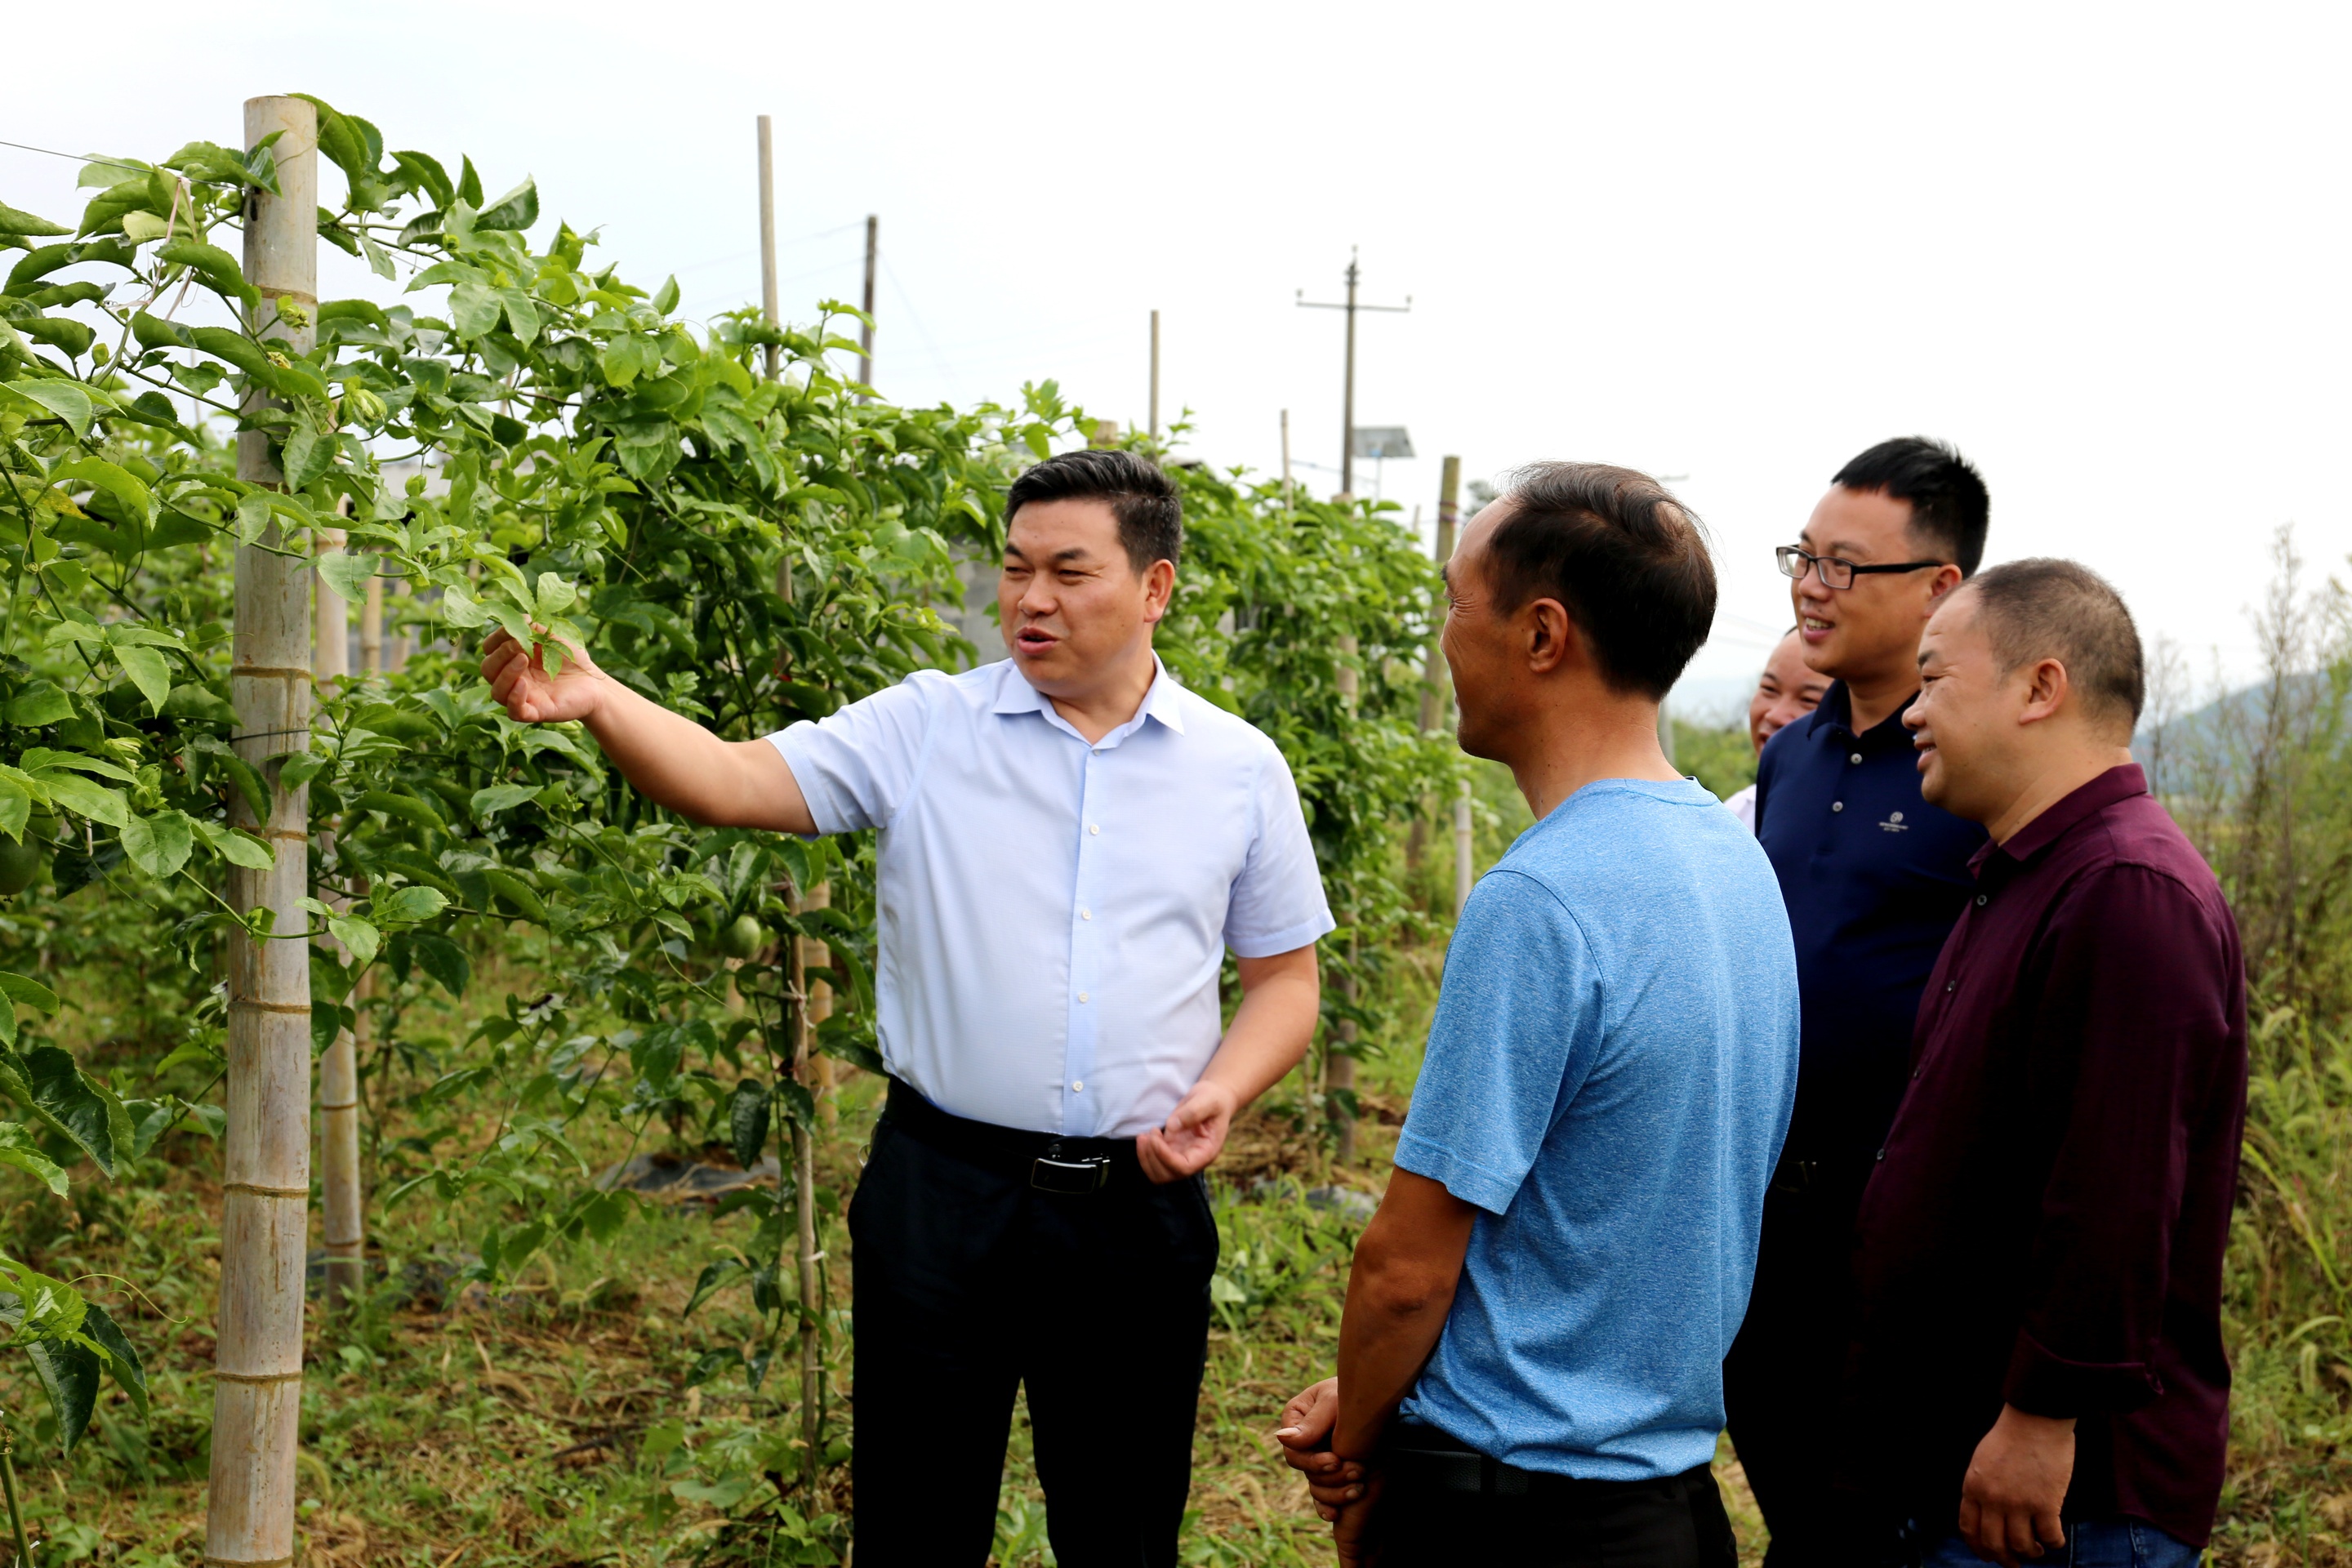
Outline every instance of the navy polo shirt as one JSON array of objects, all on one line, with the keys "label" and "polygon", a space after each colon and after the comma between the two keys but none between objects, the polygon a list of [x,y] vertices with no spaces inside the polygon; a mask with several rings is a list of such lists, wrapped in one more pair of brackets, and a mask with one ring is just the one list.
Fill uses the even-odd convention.
[{"label": "navy polo shirt", "polygon": [[1923,802],[1911,739],[1900,710],[1859,737],[1852,731],[1847,689],[1834,682],[1815,711],[1776,732],[1760,755],[1757,790],[1757,834],[1778,876],[1794,936],[1801,1011],[1800,1073],[1786,1157],[1846,1165],[1868,1162],[1880,1147],[1906,1083],[1914,1026],[1923,989],[1945,941],[1975,889],[1969,862],[1987,837],[1982,827]]}]

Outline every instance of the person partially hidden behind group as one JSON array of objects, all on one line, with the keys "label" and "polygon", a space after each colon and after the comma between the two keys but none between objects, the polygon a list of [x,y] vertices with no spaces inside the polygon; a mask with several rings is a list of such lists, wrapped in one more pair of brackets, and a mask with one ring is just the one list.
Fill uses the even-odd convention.
[{"label": "person partially hidden behind group", "polygon": [[1794,1091],[1798,984],[1786,914],[1763,850],[1714,797],[1667,763],[1656,740],[1657,705],[1709,629],[1717,587],[1703,533],[1668,493],[1643,475],[1592,464],[1532,468],[1472,522],[1446,569],[1450,602],[1441,642],[1457,691],[1461,746],[1509,766],[1537,821],[1472,890],[1448,950],[1435,1016],[1386,1194],[1355,1249],[1338,1348],[1338,1374],[1291,1401],[1275,1435],[1335,1528],[1341,1562],[1407,1568],[1507,1563],[1516,1568],[1735,1568],[1737,1550],[1710,1466],[1722,1424],[1721,1361],[1746,1305],[1762,1201]]},{"label": "person partially hidden behind group", "polygon": [[[1793,626],[1774,647],[1761,673],[1748,710],[1748,735],[1754,752],[1759,756],[1770,737],[1790,723],[1813,712],[1829,689],[1831,679],[1805,664],[1800,628]],[[1751,783],[1725,799],[1724,803],[1752,833],[1755,829],[1757,785]]]},{"label": "person partially hidden behind group", "polygon": [[1907,710],[1927,800],[1989,831],[1971,864],[1973,893],[1938,957],[1917,1020],[1909,1082],[1861,1203],[1856,1265],[1862,1315],[1845,1432],[1848,1541],[1876,1507],[1913,1541],[1884,1554],[1947,1568],[2035,1559],[2117,1568],[2194,1568],[2211,1529],[2223,1479],[2230,1375],[2221,1322],[2221,1266],[2237,1176],[2247,1077],[2244,967],[2234,919],[2207,863],[2155,798],[2128,751],[2145,687],[2141,647],[2125,603],[2098,575],[2064,560],[2021,560],[1989,570],[1946,599],[1920,642],[1921,697]]}]

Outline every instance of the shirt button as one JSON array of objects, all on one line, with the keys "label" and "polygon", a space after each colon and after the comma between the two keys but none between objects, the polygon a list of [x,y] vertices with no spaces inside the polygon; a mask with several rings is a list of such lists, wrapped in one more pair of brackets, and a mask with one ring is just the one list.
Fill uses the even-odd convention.
[{"label": "shirt button", "polygon": [[1989,895],[1979,894],[1975,899],[1975,903],[1979,908],[1985,907],[1989,902]]},{"label": "shirt button", "polygon": [[1883,1162],[1885,1154],[1885,1151],[1883,1147],[1876,1152],[1874,1158],[1874,1162]]},{"label": "shirt button", "polygon": [[1089,1000],[1089,994],[1086,992],[1080,992],[1077,996],[1077,1001],[1082,1004],[1087,1004]]},{"label": "shirt button", "polygon": [[1071,1085],[1071,1089],[1076,1092],[1084,1090],[1084,1085],[1082,1080],[1074,1080]]},{"label": "shirt button", "polygon": [[1843,811],[1843,804],[1841,800],[1837,802],[1833,802],[1831,808],[1833,813],[1838,813]]},{"label": "shirt button", "polygon": [[1957,988],[1957,981],[1949,981],[1947,985],[1947,994],[1956,992]]},{"label": "shirt button", "polygon": [[1850,754],[1850,763],[1860,764],[1864,759],[1863,754],[1857,752]]},{"label": "shirt button", "polygon": [[1090,921],[1092,918],[1090,910],[1082,908],[1079,912],[1082,920]]},{"label": "shirt button", "polygon": [[1087,826],[1087,831],[1089,835],[1098,835],[1100,831],[1099,826],[1096,824],[1089,824]]}]

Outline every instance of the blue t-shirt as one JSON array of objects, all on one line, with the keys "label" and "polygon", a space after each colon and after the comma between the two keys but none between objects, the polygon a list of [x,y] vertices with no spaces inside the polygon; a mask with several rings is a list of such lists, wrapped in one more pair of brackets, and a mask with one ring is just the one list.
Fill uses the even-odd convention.
[{"label": "blue t-shirt", "polygon": [[1752,1279],[1762,1201],[1790,1115],[1798,1061],[1798,989],[1790,927],[1771,867],[1753,837],[1696,783],[1619,780],[1590,784],[1527,831],[1472,892],[1449,950],[1437,1012],[1395,1161],[1478,1207],[1457,1292],[1439,1342],[1402,1411],[1513,1466],[1590,1479],[1633,1480],[1676,1475],[1710,1459],[1723,1422],[1720,1365],[1744,1315]]}]

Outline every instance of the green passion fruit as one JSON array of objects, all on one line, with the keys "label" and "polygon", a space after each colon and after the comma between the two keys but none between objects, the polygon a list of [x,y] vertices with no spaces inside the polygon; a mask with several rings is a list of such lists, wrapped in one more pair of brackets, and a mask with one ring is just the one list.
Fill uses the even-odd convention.
[{"label": "green passion fruit", "polygon": [[721,931],[718,946],[724,956],[740,960],[750,960],[767,944],[768,933],[765,927],[753,916],[747,914],[739,917]]}]

